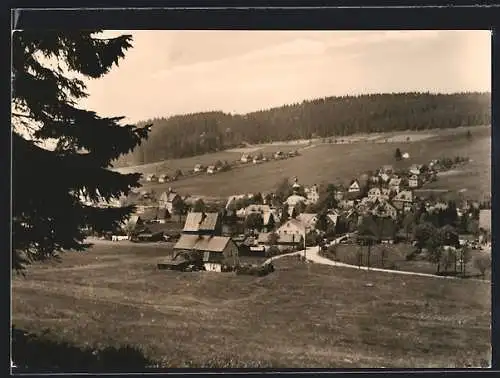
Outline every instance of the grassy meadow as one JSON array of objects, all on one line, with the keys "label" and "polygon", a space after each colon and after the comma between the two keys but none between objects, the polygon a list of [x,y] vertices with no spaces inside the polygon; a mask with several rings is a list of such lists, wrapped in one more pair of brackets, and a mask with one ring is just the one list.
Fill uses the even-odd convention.
[{"label": "grassy meadow", "polygon": [[[491,144],[490,127],[470,127],[473,137],[471,141],[467,140],[464,129],[453,133],[442,131],[432,136],[425,134],[426,138],[420,139],[412,135],[415,141],[396,143],[377,143],[376,140],[352,143],[336,144],[318,144],[302,149],[300,156],[280,161],[272,161],[257,165],[249,164],[230,171],[210,176],[204,174],[183,179],[173,183],[148,183],[144,186],[158,191],[165,190],[170,186],[182,193],[211,197],[226,197],[232,194],[273,190],[282,178],[297,176],[302,184],[311,184],[325,182],[339,182],[348,183],[353,177],[369,170],[374,170],[385,164],[392,164],[397,168],[405,168],[414,163],[425,163],[434,158],[462,156],[468,156],[472,161],[453,174],[442,175],[437,182],[432,184],[429,188],[450,190],[465,198],[480,199],[491,192]],[[394,151],[398,147],[404,152],[408,152],[411,158],[398,162],[394,161]],[[213,159],[213,155],[205,155],[196,159]],[[241,155],[233,152],[225,152],[219,154],[232,154]]]},{"label": "grassy meadow", "polygon": [[266,277],[257,277],[205,272],[182,273],[156,270],[156,262],[171,251],[169,246],[163,247],[101,243],[84,253],[66,253],[61,263],[32,265],[25,277],[13,277],[13,322],[16,327],[40,334],[49,329],[48,336],[80,346],[92,345],[96,347],[130,345],[138,346],[146,356],[170,367],[207,366],[208,361],[232,361],[230,366],[308,367],[405,367],[409,368],[478,366],[487,364],[490,358],[490,284],[482,282],[396,275],[301,263],[292,257],[275,261],[276,272]]},{"label": "grassy meadow", "polygon": [[[392,269],[419,273],[432,274],[436,274],[436,264],[430,262],[422,256],[409,261],[405,258],[416,249],[407,243],[399,243],[397,244],[380,244],[372,246],[370,254],[370,267],[375,268]],[[358,265],[358,253],[362,251],[362,266],[368,266],[368,247],[355,244],[340,244],[336,246],[336,256],[335,261],[353,265]],[[466,274],[468,278],[477,278],[481,279],[481,272],[474,267],[473,258],[484,253],[479,250],[471,250],[471,256],[470,260],[466,265]],[[485,276],[485,279],[491,279],[489,269]],[[453,271],[453,268],[450,264],[449,271]],[[324,257],[333,258],[330,254]],[[441,266],[441,271],[445,268]]]}]

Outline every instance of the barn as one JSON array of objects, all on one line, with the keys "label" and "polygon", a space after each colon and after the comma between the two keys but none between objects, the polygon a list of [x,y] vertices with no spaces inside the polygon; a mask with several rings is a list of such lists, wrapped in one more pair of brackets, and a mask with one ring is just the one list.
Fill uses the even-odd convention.
[{"label": "barn", "polygon": [[228,237],[205,235],[195,235],[183,234],[174,247],[174,252],[183,251],[193,251],[198,252],[202,255],[204,266],[207,271],[212,271],[221,272],[224,265],[225,266],[235,266],[239,264],[239,259],[238,248],[234,242]]}]

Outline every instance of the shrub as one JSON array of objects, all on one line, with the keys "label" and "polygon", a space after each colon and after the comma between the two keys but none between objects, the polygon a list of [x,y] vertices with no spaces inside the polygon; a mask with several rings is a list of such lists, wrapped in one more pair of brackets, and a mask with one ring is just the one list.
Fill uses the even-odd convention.
[{"label": "shrub", "polygon": [[12,328],[12,350],[13,354],[12,359],[16,365],[23,369],[36,370],[43,369],[71,371],[87,371],[91,370],[104,371],[121,371],[125,372],[138,369],[143,369],[157,364],[157,362],[151,360],[144,356],[141,350],[135,347],[129,346],[125,346],[118,348],[110,346],[100,349],[91,348],[91,347],[82,348],[63,341],[59,341],[49,338],[48,332],[43,336],[28,333],[18,329]]},{"label": "shrub", "polygon": [[487,270],[492,268],[491,267],[491,256],[487,253],[482,253],[482,254],[475,256],[472,262],[474,268],[478,270],[481,274],[484,277]]},{"label": "shrub", "polygon": [[279,255],[284,253],[279,248],[275,246],[271,246],[270,248],[266,250],[266,257],[270,257]]},{"label": "shrub", "polygon": [[272,272],[274,272],[274,267],[272,263],[270,263],[263,265],[259,266],[251,265],[244,265],[236,267],[235,270],[237,275],[243,275],[260,276],[264,276]]}]

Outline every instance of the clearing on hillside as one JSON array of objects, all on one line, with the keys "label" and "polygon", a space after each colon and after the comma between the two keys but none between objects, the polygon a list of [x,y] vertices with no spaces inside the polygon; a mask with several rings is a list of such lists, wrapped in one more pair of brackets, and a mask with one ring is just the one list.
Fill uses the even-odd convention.
[{"label": "clearing on hillside", "polygon": [[[218,197],[225,197],[237,193],[272,191],[282,178],[298,176],[300,183],[309,185],[324,182],[340,182],[347,183],[354,177],[368,170],[374,170],[386,164],[393,164],[395,168],[405,168],[414,163],[427,163],[433,158],[463,156],[467,156],[473,160],[463,168],[468,173],[457,180],[452,177],[442,177],[428,188],[441,189],[445,188],[454,191],[465,189],[462,196],[475,199],[481,198],[490,193],[491,189],[491,139],[489,127],[478,127],[472,130],[473,139],[469,141],[464,136],[444,134],[421,141],[401,144],[385,143],[322,144],[310,149],[303,149],[300,156],[278,161],[272,161],[257,165],[249,164],[243,167],[211,176],[203,175],[186,178],[175,183],[159,184],[145,184],[145,187],[158,191],[165,190],[170,186],[182,193]],[[410,154],[410,158],[399,162],[394,160],[394,152],[397,147]]]}]

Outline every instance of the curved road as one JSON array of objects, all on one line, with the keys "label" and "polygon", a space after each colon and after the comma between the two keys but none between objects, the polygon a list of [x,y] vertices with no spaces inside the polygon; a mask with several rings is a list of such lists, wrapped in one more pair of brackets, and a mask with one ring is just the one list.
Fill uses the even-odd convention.
[{"label": "curved road", "polygon": [[[371,271],[382,272],[396,274],[418,276],[434,278],[463,280],[462,278],[449,276],[439,276],[432,274],[405,271],[366,267],[367,266],[360,266],[342,263],[323,257],[319,255],[320,250],[320,246],[306,247],[306,259],[311,262],[326,265],[343,267]],[[304,250],[302,250],[282,255],[274,256],[264,262],[266,264],[276,259],[282,258],[287,256],[304,255]],[[339,244],[344,239],[348,237],[348,234],[334,240],[331,244]],[[485,280],[473,279],[468,279],[468,281],[475,281],[486,282]]]}]

